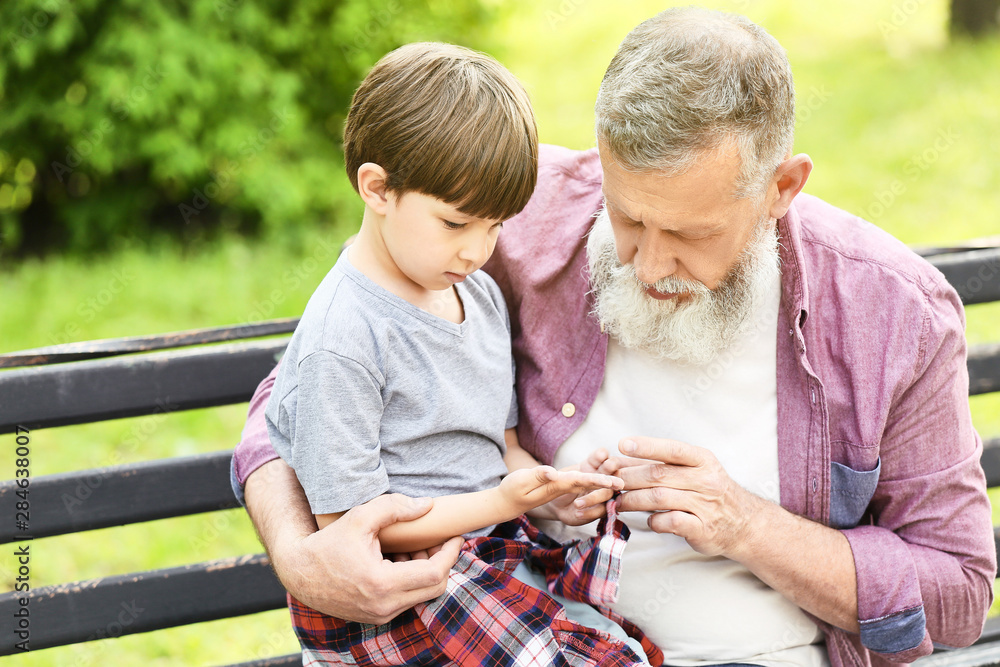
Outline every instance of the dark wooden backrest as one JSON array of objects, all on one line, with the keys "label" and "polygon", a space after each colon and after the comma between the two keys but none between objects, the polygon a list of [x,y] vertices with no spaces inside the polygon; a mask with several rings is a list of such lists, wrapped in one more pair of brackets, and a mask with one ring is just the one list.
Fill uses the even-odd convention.
[{"label": "dark wooden backrest", "polygon": [[[295,319],[257,325],[59,346],[0,357],[0,366],[33,365],[0,372],[0,433],[12,433],[18,428],[34,429],[246,402],[262,378],[270,373],[288,338],[207,344],[293,331]],[[118,636],[276,609],[285,606],[284,591],[275,578],[263,553],[36,589],[28,593],[31,623],[30,648],[34,650],[104,638],[111,627]],[[30,532],[32,539],[237,507],[229,482],[231,449],[215,453],[39,477],[29,480]],[[20,488],[15,479],[0,483],[0,505],[13,508]],[[0,594],[0,615],[13,620],[22,593]],[[0,543],[10,543],[25,539],[13,521],[0,522]],[[297,655],[247,664],[262,665],[302,664]],[[62,499],[74,496],[82,482],[90,491],[85,503],[66,503]],[[15,653],[16,634],[7,632],[11,640],[0,643],[0,656]],[[122,610],[142,609],[122,624]]]},{"label": "dark wooden backrest", "polygon": [[[0,433],[13,433],[18,426],[33,429],[245,402],[272,367],[288,339],[251,340],[260,336],[291,332],[296,320],[283,320],[256,325],[61,346],[0,356],[0,369],[14,365],[34,367],[0,371]],[[263,553],[172,568],[31,590],[31,648],[38,649],[96,639],[120,618],[123,603],[141,607],[145,611],[120,631],[124,635],[280,608],[285,604],[284,591],[272,574]],[[31,536],[37,538],[236,507],[229,480],[230,450],[215,453],[41,477],[31,480]],[[1000,300],[1000,248],[989,248],[937,254],[927,258],[942,270],[967,305]],[[1000,391],[1000,341],[969,349],[970,395]],[[1000,486],[1000,437],[987,438],[983,461],[989,486]],[[85,503],[66,505],[60,499],[84,480],[97,476],[102,480]],[[0,594],[0,618],[13,619],[21,593]],[[13,508],[18,488],[15,480],[0,483],[0,505]],[[0,522],[0,542],[11,543],[22,538],[13,522]],[[298,655],[254,664],[295,664]],[[0,655],[16,652],[11,642],[0,645]]]}]

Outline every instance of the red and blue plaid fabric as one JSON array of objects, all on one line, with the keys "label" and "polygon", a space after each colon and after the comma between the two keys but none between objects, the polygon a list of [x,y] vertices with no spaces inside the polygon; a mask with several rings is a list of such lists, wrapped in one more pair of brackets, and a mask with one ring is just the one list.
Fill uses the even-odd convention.
[{"label": "red and blue plaid fabric", "polygon": [[560,545],[530,524],[524,517],[500,525],[488,536],[467,540],[449,578],[446,593],[433,600],[416,605],[382,626],[349,622],[322,614],[288,597],[293,626],[303,648],[303,665],[356,665],[364,667],[411,665],[443,667],[503,666],[620,667],[646,664],[626,643],[606,632],[590,628],[568,619],[562,606],[549,595],[510,576],[521,561],[546,577],[550,591],[569,599],[589,603],[640,642],[652,666],[663,664],[663,653],[634,625],[607,607],[617,598],[621,555],[628,536],[628,528],[617,519],[612,508],[610,516],[602,520],[596,538]]}]

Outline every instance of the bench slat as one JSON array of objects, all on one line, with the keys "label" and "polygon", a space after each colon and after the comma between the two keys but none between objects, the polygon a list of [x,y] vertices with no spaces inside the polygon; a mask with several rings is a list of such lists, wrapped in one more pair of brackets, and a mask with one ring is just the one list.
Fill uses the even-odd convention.
[{"label": "bench slat", "polygon": [[[244,402],[249,399],[261,379],[269,373],[287,344],[286,340],[217,345],[203,349],[164,352],[0,372],[0,433],[11,433],[18,424],[33,429]],[[970,395],[1000,391],[1000,344],[975,346],[969,352]]]},{"label": "bench slat", "polygon": [[299,667],[303,664],[301,653],[283,656],[230,665],[226,667]]},{"label": "bench slat", "polygon": [[996,643],[979,645],[964,649],[940,651],[920,659],[913,663],[913,667],[1000,667],[1000,642]]},{"label": "bench slat", "polygon": [[1000,487],[1000,438],[994,438],[983,442],[983,452],[981,460],[981,465],[984,471],[986,478],[986,486],[989,488]]},{"label": "bench slat", "polygon": [[83,423],[119,418],[247,402],[259,383],[272,370],[288,339],[217,345],[201,349],[164,352],[0,372],[0,433],[11,433],[18,424],[30,429]]},{"label": "bench slat", "polygon": [[292,333],[297,325],[299,318],[285,318],[254,323],[174,332],[156,335],[137,336],[77,342],[27,350],[12,353],[0,354],[0,368],[24,367],[108,357],[134,353],[168,349]]},{"label": "bench slat", "polygon": [[[29,592],[30,628],[30,648],[34,650],[185,625],[283,608],[286,604],[285,592],[273,574],[264,554],[205,562],[187,566],[92,580],[36,589]],[[12,619],[19,608],[18,593],[0,594],[0,617]],[[4,641],[0,647],[0,656],[16,653],[15,641]]]},{"label": "bench slat", "polygon": [[970,395],[976,395],[1000,391],[1000,344],[977,345],[968,350],[968,366],[970,378]]},{"label": "bench slat", "polygon": [[[231,450],[208,454],[147,462],[33,478],[29,488],[31,507],[31,537],[38,538],[236,507],[238,503],[232,492],[229,479]],[[17,486],[15,480],[0,482],[0,506],[15,506]],[[17,530],[13,521],[0,522],[0,545],[21,539],[25,536]]]},{"label": "bench slat", "polygon": [[[983,632],[975,644],[980,644],[994,642],[1000,640],[1000,617],[987,618]],[[1000,654],[998,654],[998,658],[1000,658]]]},{"label": "bench slat", "polygon": [[994,301],[1000,301],[1000,248],[989,249],[934,256],[927,258],[929,262],[941,270],[951,285],[955,287],[964,304],[969,305]]}]

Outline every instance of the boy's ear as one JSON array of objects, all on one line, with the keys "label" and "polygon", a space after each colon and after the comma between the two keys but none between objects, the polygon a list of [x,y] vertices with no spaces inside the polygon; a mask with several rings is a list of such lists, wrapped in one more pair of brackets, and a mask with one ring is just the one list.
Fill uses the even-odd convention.
[{"label": "boy's ear", "polygon": [[388,204],[386,185],[387,173],[382,167],[374,163],[364,163],[358,168],[357,179],[359,194],[366,205],[379,215],[385,215]]}]

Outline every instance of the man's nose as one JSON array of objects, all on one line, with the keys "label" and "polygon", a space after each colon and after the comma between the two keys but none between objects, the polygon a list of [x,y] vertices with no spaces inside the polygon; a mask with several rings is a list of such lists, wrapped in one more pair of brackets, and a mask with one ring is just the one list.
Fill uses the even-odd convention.
[{"label": "man's nose", "polygon": [[637,278],[645,284],[651,285],[663,278],[673,275],[677,269],[676,255],[668,242],[656,231],[646,230],[639,240],[636,252],[633,258],[633,265]]}]

